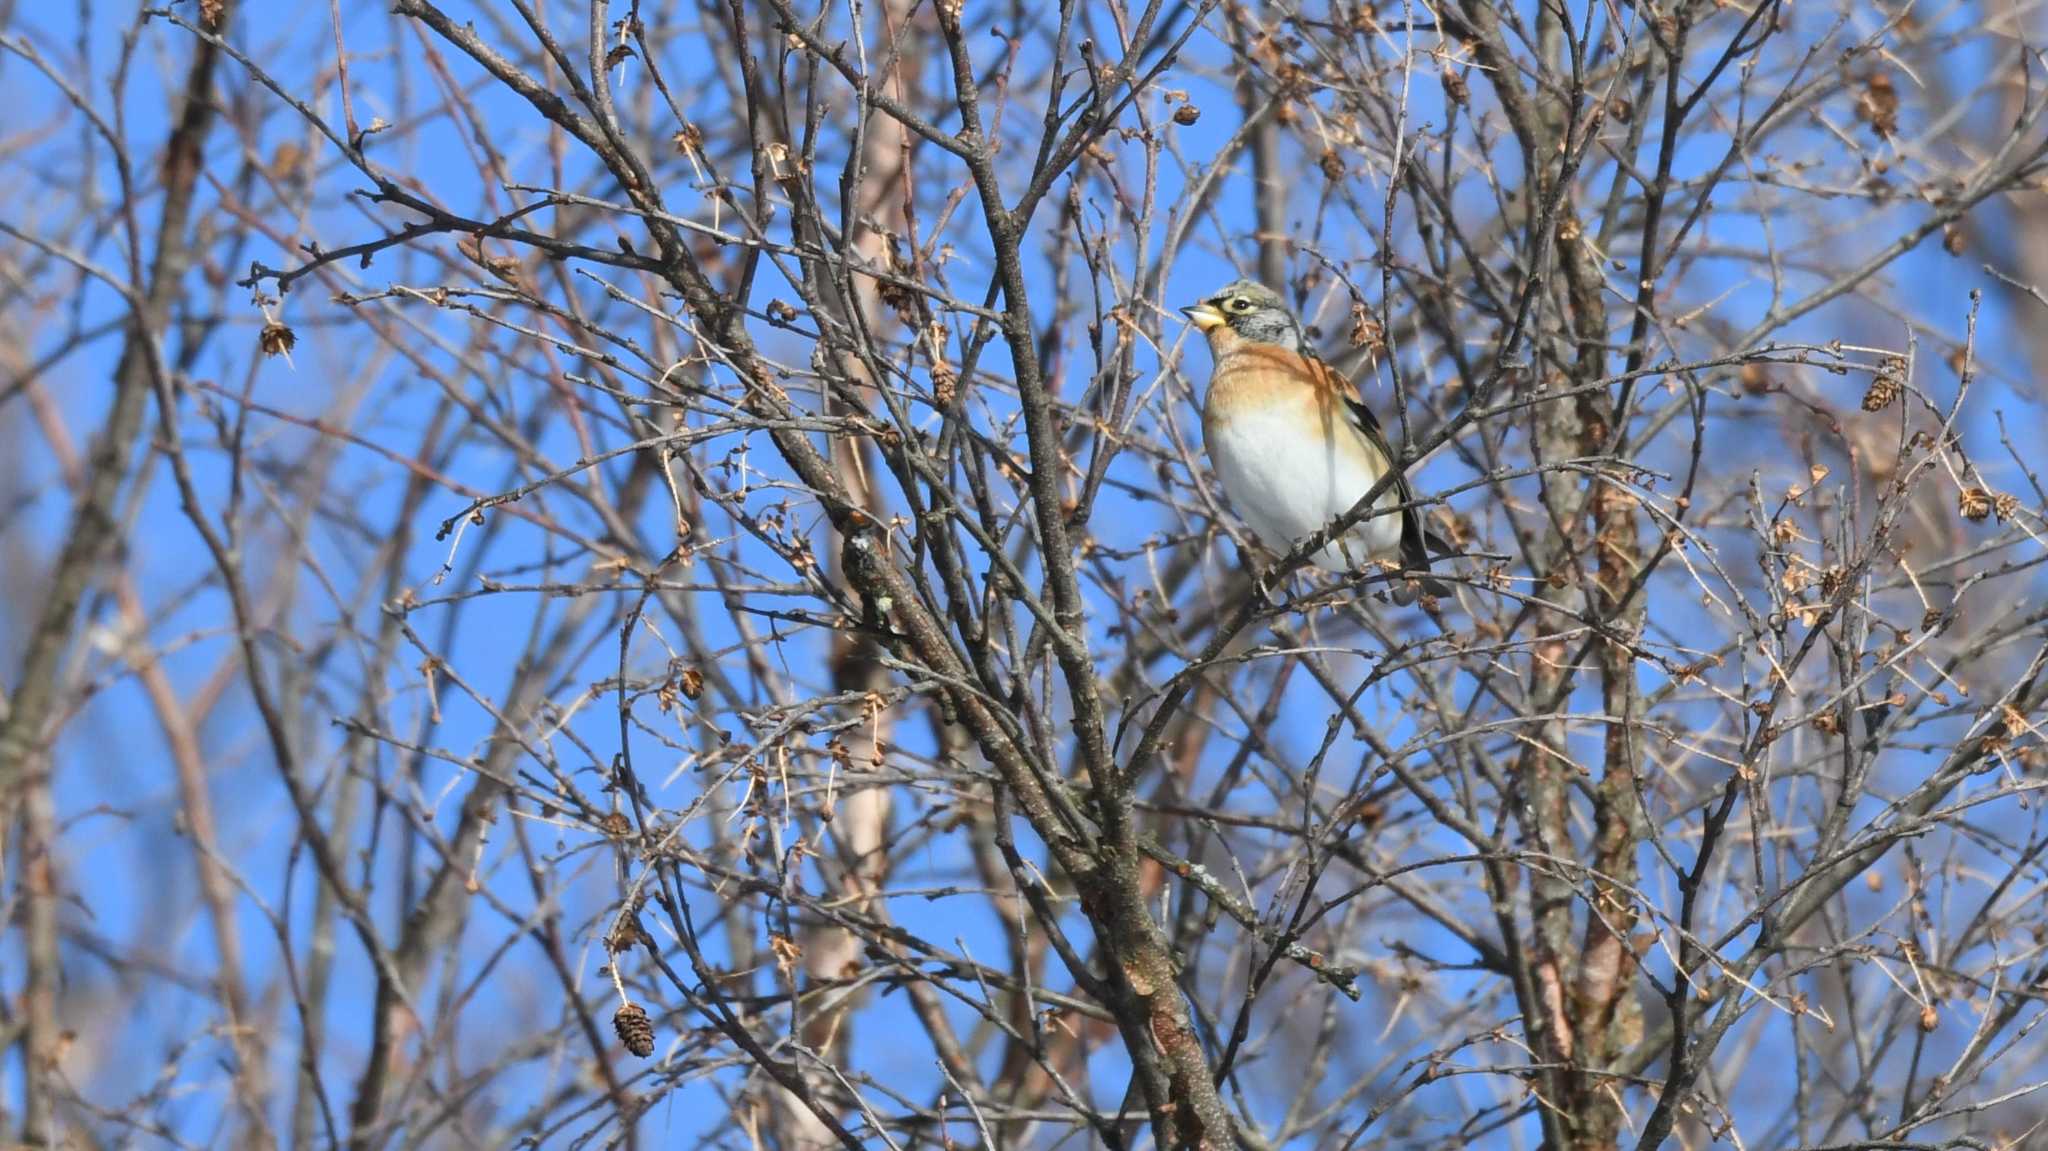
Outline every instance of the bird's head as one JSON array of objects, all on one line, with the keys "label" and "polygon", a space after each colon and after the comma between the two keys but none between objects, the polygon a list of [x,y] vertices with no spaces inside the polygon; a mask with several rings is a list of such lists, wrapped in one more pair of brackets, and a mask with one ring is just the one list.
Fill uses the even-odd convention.
[{"label": "bird's head", "polygon": [[1223,287],[1200,303],[1181,309],[1197,329],[1208,335],[1213,346],[1219,338],[1233,336],[1246,342],[1276,345],[1297,351],[1305,349],[1305,341],[1299,324],[1277,292],[1252,280],[1239,280]]}]

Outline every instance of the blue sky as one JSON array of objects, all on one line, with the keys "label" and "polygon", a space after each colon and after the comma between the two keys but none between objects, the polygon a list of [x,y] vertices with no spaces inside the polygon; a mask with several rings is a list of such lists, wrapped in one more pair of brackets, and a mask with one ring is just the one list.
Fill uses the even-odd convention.
[{"label": "blue sky", "polygon": [[[196,911],[189,850],[168,838],[175,803],[156,726],[132,679],[113,678],[67,729],[56,750],[67,876],[96,932],[117,941],[164,933],[165,960],[190,973],[208,971],[217,957]],[[409,454],[439,395],[417,366],[389,355],[312,281],[283,301],[278,314],[299,332],[293,360],[249,361],[261,314],[229,289],[227,327],[192,367],[230,393],[246,388],[260,404],[307,418],[333,412],[355,370],[371,365],[356,414],[356,435]],[[272,983],[281,958],[258,900],[289,923],[294,947],[303,950],[315,894],[310,866],[294,851],[292,816],[239,683],[204,732],[225,851],[251,883],[239,927],[255,985]],[[397,30],[381,5],[351,5],[342,14],[351,60],[351,94],[359,124],[382,116],[398,126],[373,138],[372,157],[417,179],[454,210],[488,216],[508,205],[504,191],[481,185],[466,137],[444,116],[417,122],[410,111],[432,101],[428,65],[412,32]],[[190,693],[220,663],[225,601],[211,588],[193,590],[211,570],[161,465],[137,492],[130,536],[135,568],[154,607],[152,634],[181,690]],[[1710,316],[1740,330],[1769,307],[1769,290],[1742,254],[1767,240],[1833,266],[1845,266],[1927,208],[1907,200],[1877,213],[1846,196],[1842,231],[1767,235],[1742,211],[1745,192],[1731,187],[1699,233],[1728,254],[1695,259],[1676,298],[1715,303]],[[14,31],[52,57],[83,39],[92,61],[84,85],[138,146],[138,168],[147,171],[189,42],[162,20],[141,31],[132,80],[118,101],[105,84],[129,25],[130,11],[100,5],[87,15],[51,8],[21,12]],[[430,585],[449,553],[432,529],[466,501],[446,490],[427,499],[405,559],[406,581],[423,596],[464,586],[474,565],[508,583],[578,575],[586,562],[506,515],[466,539],[449,583]],[[1197,34],[1181,66],[1161,80],[1204,110],[1199,123],[1166,130],[1167,104],[1153,98],[1146,109],[1170,136],[1158,183],[1162,202],[1174,203],[1186,190],[1180,161],[1202,162],[1227,139],[1236,119],[1213,29]],[[1935,338],[1960,336],[1971,288],[1994,288],[1974,256],[1948,257],[1934,239],[1885,276],[1928,328],[1916,381],[1945,403],[1954,378],[1927,352]],[[507,593],[465,601],[454,638],[437,654],[486,693],[499,693],[537,618],[559,618],[567,603],[539,595]],[[1242,171],[1175,259],[1163,303],[1184,302],[1253,266],[1249,178]],[[320,564],[297,572],[292,630],[326,636],[344,619],[366,634],[377,626],[375,602],[335,601],[323,579],[350,594],[374,540],[316,524],[308,546]],[[554,1016],[559,989],[530,948],[512,952],[463,1018],[465,1046],[480,1050]],[[329,44],[325,10],[250,5],[230,35],[258,61],[278,61],[285,84],[339,121],[328,76],[316,93],[298,63],[311,45]],[[528,823],[527,832],[562,856],[573,894],[568,929],[582,949],[583,991],[606,1000],[590,917],[604,914],[613,884],[611,854],[584,832]],[[1806,470],[1795,448],[1774,432],[1781,408],[1773,401],[1713,397],[1717,470],[1762,468],[1775,484]],[[134,1016],[96,1022],[81,1037],[116,1044],[152,1066],[167,1050],[205,1029],[217,1009],[210,998],[164,990],[138,999]],[[456,375],[478,399],[530,423],[537,446],[565,465],[580,451],[567,422],[551,417],[551,381],[537,377],[474,378],[474,369],[454,350],[426,356],[426,366]],[[854,1061],[916,1099],[933,1083],[930,1057],[900,996],[882,996],[861,1022]],[[1991,412],[2005,408],[2016,425],[2039,426],[2025,395],[2005,381],[2027,378],[2016,338],[1981,339],[1989,369],[1965,434],[1972,454],[2001,487],[2022,479],[1999,459]],[[320,147],[314,208],[304,220],[279,219],[286,232],[334,247],[371,236],[407,217],[344,198],[362,183]],[[1289,153],[1300,170],[1292,216],[1378,302],[1371,232],[1325,199],[1313,156]],[[113,187],[103,148],[89,173],[62,166],[76,156],[76,126],[30,150],[40,200],[25,197],[3,209],[9,222],[34,229],[67,213],[66,188],[89,201]],[[371,970],[344,930],[330,1024],[335,1030],[327,1073],[344,1106],[366,1047]],[[474,84],[478,70],[451,60],[457,81],[472,86],[481,117],[517,180],[554,183],[553,162],[531,112],[488,85]],[[324,721],[354,710],[362,669],[360,640],[346,631],[314,683],[301,734],[319,771],[331,770],[343,733]],[[988,959],[1000,954],[1000,938],[982,900],[904,897],[890,909],[910,929]],[[330,491],[367,523],[386,526],[407,477],[389,459],[344,445]],[[75,436],[98,425],[117,344],[93,342],[65,360],[51,387]],[[1903,348],[1906,324],[1855,300],[1826,306],[1784,332],[1784,338]],[[165,1115],[185,1137],[204,1142],[225,1106],[225,1082],[209,1060],[189,1058]],[[1178,533],[1184,525],[1155,504],[1112,495],[1097,509],[1096,536],[1113,547]],[[681,1142],[709,1126],[723,1106],[705,1083],[683,1087],[643,1121],[650,1139]],[[28,327],[46,341],[29,350],[39,356],[73,323],[88,326],[120,315],[117,297],[89,287],[77,300],[38,301]],[[500,491],[532,478],[510,464],[501,447],[481,438],[436,462],[471,489]],[[666,63],[696,120],[729,116],[710,71],[718,63],[688,43],[676,43]],[[570,725],[580,743],[555,746],[567,763],[585,759],[588,788],[619,746],[609,702],[587,708]],[[565,673],[557,699],[612,672],[619,657],[610,604],[583,629],[582,654]],[[1287,752],[1305,760],[1321,741],[1328,701],[1304,684],[1295,686],[1275,735]],[[459,754],[481,753],[491,719],[444,688],[431,743]],[[971,195],[952,231],[951,287],[976,301],[991,272],[985,247],[976,246]],[[1194,443],[1194,415],[1176,386],[1156,388],[1158,357],[1141,351],[1138,373],[1151,404],[1138,425],[1149,432],[1170,422]],[[430,285],[446,278],[437,264],[403,251],[386,252],[350,279],[366,291],[394,284]],[[1813,125],[1790,129],[1772,142],[1780,156],[1811,148],[1816,186],[1843,180],[1854,162],[1827,151],[1840,135]],[[47,553],[67,522],[67,507],[46,489],[10,527],[10,545]],[[26,123],[48,122],[60,97],[17,58],[0,63],[0,80]],[[397,729],[423,728],[429,705],[417,674],[417,652],[383,676],[395,697],[386,714]],[[183,417],[201,490],[224,500],[229,478],[220,453],[207,446],[206,412],[195,402]],[[491,891],[520,913],[532,906],[501,820],[487,856]],[[909,889],[958,881],[963,861],[955,843],[930,845],[891,885]],[[316,437],[280,419],[253,418],[250,433],[266,459],[304,460]],[[507,924],[479,906],[457,967],[467,977],[492,960]],[[479,330],[474,319],[417,305],[390,313],[460,348]],[[470,785],[443,765],[427,763],[420,786],[439,814],[439,827],[451,828],[460,795]],[[247,143],[264,156],[315,141],[288,115],[272,116]],[[1459,960],[1462,946],[1413,916],[1399,916],[1398,935],[1418,950]],[[2014,334],[2039,318],[2014,312],[2004,292],[1987,291],[1979,333]],[[111,1061],[86,1093],[110,1107],[149,1083]],[[493,1086],[506,1109],[562,1071],[543,1060]],[[771,656],[800,671],[822,667],[823,648],[815,633],[782,642]],[[273,1053],[280,1117],[288,1108],[294,1026],[287,1013]],[[1469,481],[1471,471],[1447,453],[1430,461],[1418,476],[1426,491]],[[372,896],[381,923],[394,931],[401,880],[386,860]],[[1445,114],[1435,80],[1418,70],[1413,118],[1418,131]],[[1349,1009],[1362,1033],[1376,1035],[1395,1005],[1376,989]],[[276,110],[237,68],[221,84],[230,108]],[[1162,329],[1197,387],[1207,370],[1206,354],[1184,339],[1176,318]],[[1809,374],[1815,393],[1850,411],[1865,381]],[[1941,62],[1958,83],[1995,62],[1976,40]],[[1714,136],[1681,154],[1676,175],[1690,178],[1713,164],[1726,137]],[[1407,1009],[1390,1040],[1423,1049],[1435,1041],[1429,1020]],[[236,131],[217,130],[208,152],[209,172],[238,168]],[[223,270],[238,278],[250,259],[281,267],[294,259],[266,238],[238,254],[243,265]],[[1122,1092],[1123,1061],[1107,1050],[1092,1068],[1105,1098]],[[119,235],[113,229],[66,238],[90,244],[89,256],[120,265]],[[666,159],[678,210],[706,212],[703,195],[685,191],[687,165]],[[1065,349],[1075,364],[1068,400],[1093,368],[1084,333],[1069,333]],[[805,342],[760,326],[770,356],[803,363]],[[33,476],[55,466],[33,432],[12,432]],[[673,764],[658,747],[636,746],[642,779],[665,780]],[[1940,141],[1911,140],[1900,163],[1906,172],[1950,151]],[[1052,242],[1064,184],[1039,212],[1032,248]],[[746,445],[746,462],[771,481],[782,476],[764,439]],[[1140,489],[1156,482],[1149,463],[1126,455],[1114,475]],[[1357,193],[1377,204],[1383,165],[1356,161]],[[670,807],[684,807],[703,783],[689,773],[656,795]],[[1459,1081],[1418,1096],[1425,1124],[1431,1109],[1455,1107]],[[1498,525],[1490,496],[1476,491],[1456,502],[1484,524]],[[1111,140],[1120,172],[1132,176],[1144,158],[1132,140]],[[1042,254],[1031,261],[1032,290],[1041,300],[1054,291],[1051,266]],[[1792,37],[1818,38],[1826,12],[1794,12]],[[70,978],[112,988],[114,977],[83,955]],[[1112,261],[1130,259],[1136,237],[1112,229],[1104,242]],[[1869,138],[1839,100],[1821,113],[1850,135]],[[769,269],[752,303],[795,298]],[[623,99],[646,95],[634,62],[616,74]],[[1360,927],[1357,948],[1385,957],[1385,937],[1371,923]],[[631,660],[643,672],[659,665],[659,645],[636,640]],[[436,644],[446,609],[425,609],[412,620]],[[922,723],[905,722],[897,735],[908,750],[928,752]],[[1484,219],[1484,186],[1475,175],[1463,185],[1474,220]],[[667,511],[658,501],[641,527],[650,541],[662,541]],[[1957,7],[1928,17],[1931,27],[1966,26],[1972,10]],[[1663,622],[1682,634],[1713,623],[1675,609]],[[1043,68],[1044,44],[1028,40],[1018,76]],[[1358,751],[1340,748],[1327,774],[1348,779]],[[1332,1068],[1333,1091],[1374,1061],[1358,1050],[1356,1068]],[[551,504],[588,531],[593,520],[566,497]],[[504,35],[504,13],[477,12],[488,39]],[[1082,189],[1090,210],[1110,211],[1100,181]],[[1103,13],[1091,9],[1091,34],[1108,43],[1114,37]],[[273,530],[251,540],[251,556],[281,545]],[[1039,109],[1013,106],[1011,125],[1035,125]],[[1003,51],[993,38],[976,40],[984,67]],[[1321,319],[1332,335],[1344,326],[1341,301]],[[19,987],[12,965],[0,964],[0,985],[10,995]],[[1411,387],[1441,379],[1404,362]],[[1255,1066],[1246,1073],[1252,1091],[1276,1091]],[[9,1100],[20,1098],[19,1064],[8,1063]],[[985,358],[991,372],[1007,371],[1000,343]],[[1908,779],[1919,764],[1903,755],[1889,769]],[[193,298],[207,298],[204,268],[192,272]],[[1122,575],[1142,583],[1143,560],[1125,562]],[[1446,849],[1444,835],[1417,844],[1421,855]],[[1210,557],[1217,576],[1233,560],[1225,547]],[[1382,385],[1366,392],[1383,412],[1392,406]],[[291,666],[300,653],[271,648],[277,666]],[[106,654],[82,653],[89,669],[107,668]],[[601,293],[588,282],[578,289],[594,307]],[[215,190],[202,199],[202,215],[219,208]],[[396,758],[383,751],[379,777],[390,775]],[[1289,264],[1297,273],[1315,262],[1298,253]],[[1986,209],[1984,227],[1999,228],[1999,210]],[[1387,697],[1371,699],[1380,714],[1392,713]],[[6,618],[9,637],[20,635],[19,617]]]}]

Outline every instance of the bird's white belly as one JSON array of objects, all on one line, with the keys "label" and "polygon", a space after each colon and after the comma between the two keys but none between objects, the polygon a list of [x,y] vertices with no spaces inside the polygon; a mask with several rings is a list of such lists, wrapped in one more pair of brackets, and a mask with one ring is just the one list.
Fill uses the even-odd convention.
[{"label": "bird's white belly", "polygon": [[[1275,404],[1260,411],[1235,410],[1228,421],[1205,429],[1208,451],[1222,487],[1233,507],[1269,549],[1281,554],[1350,509],[1380,478],[1359,456],[1334,451],[1328,433],[1304,436],[1303,410]],[[1402,522],[1398,514],[1382,514],[1355,525],[1341,541],[1336,541],[1315,555],[1317,565],[1333,571],[1352,570],[1371,560],[1398,558]],[[1400,499],[1391,485],[1374,503],[1377,508],[1393,507]]]}]

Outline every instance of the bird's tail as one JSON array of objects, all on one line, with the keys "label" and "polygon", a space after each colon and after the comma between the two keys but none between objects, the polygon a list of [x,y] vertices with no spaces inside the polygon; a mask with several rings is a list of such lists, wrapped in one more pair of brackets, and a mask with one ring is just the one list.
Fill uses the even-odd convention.
[{"label": "bird's tail", "polygon": [[1451,587],[1442,581],[1426,575],[1419,575],[1408,571],[1389,593],[1395,603],[1404,606],[1414,603],[1420,595],[1425,594],[1439,599],[1451,596]]},{"label": "bird's tail", "polygon": [[1442,539],[1427,531],[1404,533],[1402,549],[1403,578],[1396,583],[1391,593],[1394,602],[1404,606],[1412,603],[1422,594],[1441,599],[1452,595],[1450,586],[1430,576],[1431,561],[1429,546],[1424,542],[1443,544]]}]

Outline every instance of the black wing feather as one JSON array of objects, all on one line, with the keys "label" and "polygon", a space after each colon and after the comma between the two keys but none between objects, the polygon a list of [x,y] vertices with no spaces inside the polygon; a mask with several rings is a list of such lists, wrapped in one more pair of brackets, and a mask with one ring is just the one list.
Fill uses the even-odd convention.
[{"label": "black wing feather", "polygon": [[[1403,471],[1395,476],[1394,489],[1400,501],[1405,505],[1402,509],[1401,555],[1404,568],[1416,573],[1427,573],[1430,569],[1429,534],[1423,526],[1418,509],[1413,506],[1414,495]],[[1381,425],[1369,407],[1359,399],[1345,397],[1344,401],[1355,425],[1391,465],[1399,459],[1390,446]],[[1440,581],[1423,576],[1420,581],[1425,592],[1433,596],[1448,596],[1451,590]]]}]

